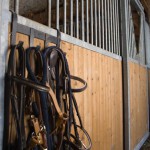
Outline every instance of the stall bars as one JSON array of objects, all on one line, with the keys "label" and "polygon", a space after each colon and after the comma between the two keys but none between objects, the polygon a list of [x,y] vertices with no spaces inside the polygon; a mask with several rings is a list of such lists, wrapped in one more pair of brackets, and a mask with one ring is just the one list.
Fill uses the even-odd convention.
[{"label": "stall bars", "polygon": [[[83,41],[91,44],[108,51],[110,52],[121,56],[120,39],[120,24],[121,24],[119,12],[120,12],[120,4],[119,0],[65,0],[56,0],[55,5],[52,6],[52,0],[48,0],[48,21],[47,25],[51,28],[58,29],[62,32],[71,36],[79,39]],[[19,13],[19,5],[20,1],[19,0],[15,0],[15,11],[18,15]],[[63,19],[64,20],[60,21],[60,13],[62,14],[63,12]],[[55,13],[56,15],[55,19],[52,19],[52,13]]]}]

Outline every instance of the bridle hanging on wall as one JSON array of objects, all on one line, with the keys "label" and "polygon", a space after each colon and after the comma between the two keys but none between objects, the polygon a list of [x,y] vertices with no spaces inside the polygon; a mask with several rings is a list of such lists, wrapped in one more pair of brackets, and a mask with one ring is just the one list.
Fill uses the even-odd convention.
[{"label": "bridle hanging on wall", "polygon": [[[66,54],[60,49],[60,33],[57,29],[57,37],[51,36],[28,27],[23,26],[17,23],[17,15],[13,13],[13,20],[12,33],[11,46],[12,46],[9,57],[8,70],[6,75],[5,104],[5,121],[4,138],[4,142],[3,149],[46,149],[50,150],[59,149],[63,149],[86,150],[91,149],[91,141],[90,137],[84,128],[80,115],[75,97],[73,93],[76,92],[81,92],[85,90],[88,84],[81,78],[70,75],[69,66],[66,58]],[[23,45],[23,40],[16,45],[16,34],[17,32],[25,34],[30,37],[30,47],[24,50]],[[35,48],[33,45],[33,38],[38,38],[44,40],[46,45],[50,42],[55,43],[57,46],[51,46],[46,48],[42,50],[38,45]],[[83,87],[74,90],[71,86],[71,81],[72,79],[82,83]],[[78,119],[78,124],[76,119]]]}]

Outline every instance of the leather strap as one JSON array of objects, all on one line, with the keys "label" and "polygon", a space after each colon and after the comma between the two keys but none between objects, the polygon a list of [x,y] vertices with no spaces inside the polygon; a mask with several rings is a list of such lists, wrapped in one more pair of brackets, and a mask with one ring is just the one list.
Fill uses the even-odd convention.
[{"label": "leather strap", "polygon": [[81,82],[84,86],[80,88],[76,88],[78,89],[71,88],[72,92],[76,93],[79,92],[83,92],[87,87],[87,83],[82,79],[78,77],[74,76],[71,75],[70,78],[77,81]]}]

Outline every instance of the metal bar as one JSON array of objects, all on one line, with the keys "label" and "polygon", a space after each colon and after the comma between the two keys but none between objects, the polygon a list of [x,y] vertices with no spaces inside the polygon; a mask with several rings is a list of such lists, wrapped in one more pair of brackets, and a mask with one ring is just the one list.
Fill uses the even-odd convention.
[{"label": "metal bar", "polygon": [[129,22],[129,32],[128,43],[129,47],[128,45],[129,56],[131,56],[132,50],[132,32],[133,34],[132,22],[131,9],[131,7],[129,7],[129,20],[128,18]]},{"label": "metal bar", "polygon": [[116,53],[116,49],[115,36],[115,13],[114,8],[115,10],[114,5],[114,1],[116,0],[112,0],[112,10],[113,8],[112,13],[113,17],[112,18],[113,24],[112,28],[113,26],[113,33],[112,31],[113,35],[113,47],[114,45],[113,49],[114,49],[113,53]]},{"label": "metal bar", "polygon": [[[145,49],[143,41],[145,40],[143,40],[144,36],[144,34],[143,25],[144,21],[142,13],[138,14],[140,15],[140,34],[139,39],[138,50],[139,52],[141,57],[140,58],[141,60],[139,61],[143,62],[144,55],[145,51],[144,53]],[[141,48],[143,51],[140,51]]]},{"label": "metal bar", "polygon": [[57,3],[56,8],[57,6],[56,11],[56,27],[59,31],[59,0],[57,0]]},{"label": "metal bar", "polygon": [[51,27],[51,0],[48,0],[48,26]]},{"label": "metal bar", "polygon": [[5,97],[4,98],[5,93],[4,91],[5,87],[5,83],[4,76],[5,78],[8,63],[5,62],[7,62],[6,55],[8,51],[8,35],[10,32],[8,30],[10,26],[9,25],[8,18],[11,18],[8,16],[9,8],[9,0],[1,0],[0,3],[0,51],[0,65],[1,63],[0,72],[1,76],[0,93],[0,124],[0,141],[1,149],[5,149],[3,144],[3,140],[4,136],[3,137],[4,129],[4,120],[5,113],[7,110],[5,111],[4,107]]},{"label": "metal bar", "polygon": [[115,33],[114,31],[115,40],[115,44],[116,48],[115,46],[116,54],[118,54],[117,40],[117,19],[116,8],[117,10],[116,5],[116,1],[118,0],[114,0],[114,17],[115,21],[114,19],[115,26],[114,24],[114,29]]},{"label": "metal bar", "polygon": [[[144,38],[145,34],[144,29],[145,25],[144,27],[145,23],[145,15],[144,17],[142,13],[140,14],[141,16],[141,36],[142,36],[140,40],[141,40],[142,50],[143,48],[142,55],[142,60],[143,64],[146,64],[146,50],[145,37]],[[141,49],[141,48],[140,47],[140,49]]]},{"label": "metal bar", "polygon": [[18,14],[19,14],[19,0],[15,0],[15,13]]},{"label": "metal bar", "polygon": [[[129,56],[132,57],[133,49],[134,49],[133,44],[134,46],[133,42],[134,44],[133,40],[134,32],[133,20],[132,17],[131,6],[129,6],[130,16],[131,17],[130,20],[130,24],[128,24],[128,27],[131,28],[131,44]],[[129,39],[129,34],[128,33],[128,37]],[[128,46],[129,44],[129,40],[128,41]]]},{"label": "metal bar", "polygon": [[118,55],[120,55],[120,35],[119,32],[120,34],[119,30],[120,32],[119,21],[120,23],[119,16],[119,7],[118,0],[117,1],[117,37],[118,51]]},{"label": "metal bar", "polygon": [[138,0],[133,0],[131,1],[134,6],[138,12],[142,12],[140,13],[144,14],[144,7],[143,7],[141,2]]},{"label": "metal bar", "polygon": [[[145,61],[148,67],[150,67],[150,50],[149,52],[150,46],[149,42],[150,36],[150,29],[147,21],[145,19],[144,23],[145,21],[144,25],[144,29],[145,37],[144,35],[145,39],[145,51],[146,49],[145,54],[146,60]],[[150,99],[150,95],[149,93],[149,97]],[[150,90],[150,85],[149,88]],[[149,77],[150,77],[150,76],[149,75]]]},{"label": "metal bar", "polygon": [[115,9],[116,9],[115,6],[115,1],[117,0],[113,0],[113,29],[114,43],[114,53],[117,54],[116,47],[116,22]]},{"label": "metal bar", "polygon": [[116,50],[116,54],[118,54],[118,50],[117,39],[117,14],[116,9],[117,11],[116,2],[118,0],[114,0],[114,12],[115,22],[114,20],[115,24],[115,27],[114,25],[115,31],[114,35],[115,33],[115,42],[116,48],[115,48]]},{"label": "metal bar", "polygon": [[111,17],[110,22],[111,26],[110,30],[111,28],[111,52],[113,53],[114,52],[114,48],[113,35],[113,13],[112,0],[109,1],[111,1],[110,6]]},{"label": "metal bar", "polygon": [[104,13],[105,25],[105,50],[108,50],[107,45],[107,7],[106,0],[105,0],[104,7],[104,11],[105,9]]},{"label": "metal bar", "polygon": [[89,42],[89,6],[88,2],[90,1],[86,0],[86,26],[87,40],[88,44]]},{"label": "metal bar", "polygon": [[75,25],[77,24],[73,23],[73,37],[76,37],[76,26]]},{"label": "metal bar", "polygon": [[[134,40],[133,36],[134,38],[134,33],[133,20],[131,20],[131,27],[132,31],[131,44],[131,53],[129,55],[132,59],[132,54],[134,50]],[[129,42],[128,43],[129,45]]]},{"label": "metal bar", "polygon": [[73,0],[70,0],[70,35],[73,36]]},{"label": "metal bar", "polygon": [[[123,59],[119,56],[115,54],[108,52],[86,42],[84,42],[76,38],[72,37],[69,36],[69,35],[62,33],[61,34],[61,39],[64,41],[68,42],[72,44],[77,45],[84,48],[89,49],[89,50],[97,52],[104,55],[118,60],[122,60]],[[18,23],[29,27],[37,30],[44,33],[48,34],[52,36],[57,37],[57,31],[54,29],[48,27],[37,22],[31,20],[27,18],[20,16],[18,16]],[[9,20],[11,21],[11,16]],[[2,44],[5,44],[5,40],[4,43]],[[7,50],[7,47],[6,48]]]},{"label": "metal bar", "polygon": [[101,47],[101,17],[100,13],[101,15],[100,10],[100,0],[98,0],[98,29],[99,33],[98,31],[99,35],[99,47]]},{"label": "metal bar", "polygon": [[82,41],[86,40],[85,39],[84,34],[85,30],[84,32],[84,0],[82,0],[81,3],[81,7],[82,17],[81,15],[82,19]]},{"label": "metal bar", "polygon": [[98,28],[97,23],[97,4],[96,0],[94,2],[95,15],[95,24],[94,22],[95,26],[95,44],[97,47],[97,26]]},{"label": "metal bar", "polygon": [[91,43],[93,46],[93,0],[90,0],[91,4]]},{"label": "metal bar", "polygon": [[[126,0],[127,2],[126,15],[129,16],[129,11],[130,7],[129,9],[130,4],[130,0]],[[129,39],[129,25],[128,18],[126,23],[127,27],[127,36]],[[128,40],[127,42],[129,42]],[[129,46],[129,43],[128,44]]]},{"label": "metal bar", "polygon": [[131,52],[130,57],[133,58],[132,55],[133,55],[134,47],[134,29],[132,27],[132,32],[131,45]]},{"label": "metal bar", "polygon": [[131,12],[130,8],[129,6],[127,15],[128,19],[127,17],[127,22],[128,30],[127,28],[128,32],[127,34],[128,38],[128,53],[129,55],[129,51],[131,48],[129,44],[130,37],[131,25],[130,26],[131,22],[131,15],[130,10]]},{"label": "metal bar", "polygon": [[131,126],[130,119],[130,83],[129,74],[130,68],[129,70],[128,55],[128,22],[128,8],[129,0],[120,0],[119,3],[120,1],[119,5],[121,12],[120,12],[122,20],[121,23],[121,35],[124,35],[120,37],[123,39],[121,40],[122,46],[121,50],[122,48],[123,64],[122,66],[123,70],[123,116],[124,132],[123,130],[124,138],[124,145],[123,149],[128,150],[130,150],[131,137],[130,124]]},{"label": "metal bar", "polygon": [[76,0],[76,37],[79,38],[79,12],[78,7],[79,9],[79,4],[78,0]]},{"label": "metal bar", "polygon": [[66,6],[66,0],[64,0],[64,32],[66,35],[66,8],[67,4]]},{"label": "metal bar", "polygon": [[[148,131],[146,134],[145,132],[145,134],[142,138],[140,142],[135,146],[134,150],[140,150],[143,145],[148,138],[150,134],[149,133]],[[149,106],[149,105],[148,104],[148,106]],[[148,109],[149,109],[149,108],[148,107]]]},{"label": "metal bar", "polygon": [[136,58],[133,56],[135,56],[137,51],[137,47],[135,38],[135,34],[133,34],[134,42],[134,48],[133,49],[132,58]]},{"label": "metal bar", "polygon": [[[129,21],[130,26],[129,26],[129,38],[128,39],[129,39],[129,46],[128,46],[129,56],[131,55],[131,44],[133,44],[131,43],[131,39],[132,39],[132,28],[131,28],[131,20]],[[129,18],[130,19],[130,18]]]},{"label": "metal bar", "polygon": [[70,26],[71,25],[67,24],[67,34],[70,34]]},{"label": "metal bar", "polygon": [[102,13],[102,47],[104,50],[104,7],[103,9],[104,5],[104,0],[101,1],[101,7],[102,5],[101,9]]},{"label": "metal bar", "polygon": [[128,51],[130,54],[130,42],[129,44],[131,37],[130,38],[131,30],[131,24],[130,26],[131,22],[130,18],[131,18],[130,14],[130,10],[129,8],[128,19],[127,17],[129,28],[128,33],[129,31],[128,41],[129,45],[128,46]]},{"label": "metal bar", "polygon": [[81,24],[80,17],[80,13],[79,15],[79,39],[81,39]]},{"label": "metal bar", "polygon": [[131,20],[132,34],[132,40],[131,53],[131,58],[134,58],[134,54],[137,49],[136,44],[135,38],[135,34],[134,31],[135,33],[134,28],[133,20]]},{"label": "metal bar", "polygon": [[107,7],[108,11],[108,20],[107,18],[108,22],[108,50],[110,51],[111,50],[110,45],[111,40],[110,39],[110,30],[111,32],[110,27],[110,0],[108,0],[108,4],[107,2],[108,8]]}]

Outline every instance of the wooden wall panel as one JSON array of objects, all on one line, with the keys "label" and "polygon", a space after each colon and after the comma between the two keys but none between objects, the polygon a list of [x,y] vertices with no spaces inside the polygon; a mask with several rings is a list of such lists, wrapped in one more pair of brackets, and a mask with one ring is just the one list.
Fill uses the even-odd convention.
[{"label": "wooden wall panel", "polygon": [[19,41],[23,41],[24,43],[23,45],[25,50],[27,48],[29,47],[29,36],[23,34],[17,33],[16,36],[16,42],[18,45]]},{"label": "wooden wall panel", "polygon": [[36,46],[40,46],[41,49],[45,48],[44,47],[44,41],[40,39],[34,38],[34,43],[33,41],[35,47]]},{"label": "wooden wall panel", "polygon": [[133,148],[139,143],[142,138],[148,131],[148,107],[147,88],[147,69],[144,67],[132,62],[129,63],[130,73],[130,122],[131,128],[130,126],[131,134],[131,149],[135,149]]},{"label": "wooden wall panel", "polygon": [[[122,150],[123,148],[123,128],[122,107],[123,103],[122,102],[122,66],[121,61],[116,60],[112,58],[96,53],[69,43],[62,42],[62,48],[67,52],[67,56],[69,60],[69,65],[71,69],[73,74],[82,78],[87,81],[88,85],[87,90],[82,93],[76,95],[77,100],[79,107],[80,112],[83,120],[84,126],[90,135],[92,139],[93,145],[92,150]],[[80,86],[76,81],[73,86],[77,87]]]},{"label": "wooden wall panel", "polygon": [[[85,128],[91,136],[93,145],[92,150],[123,150],[123,111],[122,104],[123,106],[122,91],[122,62],[118,60],[111,58],[89,50],[80,47],[63,41],[61,43],[61,48],[66,52],[71,74],[78,76],[82,78],[87,81],[88,85],[87,89],[83,93],[79,93],[75,95],[77,99],[77,101],[83,122]],[[34,45],[41,45],[42,49],[44,46],[44,42],[38,39],[34,39]],[[72,86],[77,87],[81,85],[77,82],[72,82]],[[28,41],[29,43],[29,38]]]}]

